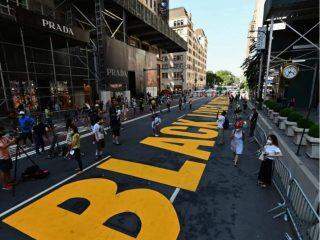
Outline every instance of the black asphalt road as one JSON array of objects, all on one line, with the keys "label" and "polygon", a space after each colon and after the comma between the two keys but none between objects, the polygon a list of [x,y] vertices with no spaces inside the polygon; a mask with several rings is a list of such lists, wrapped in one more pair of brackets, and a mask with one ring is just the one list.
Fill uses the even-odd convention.
[{"label": "black asphalt road", "polygon": [[[258,188],[256,184],[256,173],[260,163],[256,160],[255,153],[258,147],[255,143],[245,144],[245,149],[239,168],[234,168],[232,162],[232,155],[228,144],[221,146],[215,145],[213,149],[208,148],[212,153],[208,161],[197,190],[193,192],[181,189],[176,196],[173,205],[177,213],[180,224],[180,231],[178,239],[197,240],[217,239],[221,240],[240,239],[238,240],[259,239],[263,240],[284,239],[284,232],[291,232],[291,227],[281,219],[272,220],[272,215],[266,212],[281,199],[273,188],[263,189]],[[126,124],[122,133],[122,146],[113,146],[110,135],[107,139],[106,155],[134,162],[142,163],[170,170],[179,170],[186,160],[190,160],[203,163],[203,161],[192,157],[145,145],[139,142],[152,134],[150,116]],[[75,162],[62,159],[49,159],[38,157],[32,158],[44,168],[50,170],[51,174],[47,179],[19,183],[13,197],[12,192],[0,191],[0,214],[13,208],[24,201],[43,191],[74,174],[76,166]],[[76,181],[80,179],[97,178],[104,178],[114,181],[118,186],[118,193],[131,189],[144,188],[155,190],[170,199],[175,191],[175,187],[170,186],[92,167],[88,170],[78,175],[66,182],[67,183]],[[135,236],[139,233],[140,225],[136,218],[128,213],[111,219],[105,225],[130,236]],[[34,239],[2,222],[0,222],[0,240],[25,239]],[[82,150],[86,155],[82,158],[86,167],[95,163],[94,156],[94,147],[91,142],[91,138],[82,138]],[[169,125],[188,112],[187,109],[181,112],[174,108],[170,113],[164,113],[162,117],[162,127]],[[61,207],[76,212],[81,210],[81,202],[77,203],[71,202]],[[40,198],[40,196],[27,203],[20,206],[1,217],[2,220]],[[19,168],[18,175],[29,165],[27,158],[18,161]],[[211,99],[200,99],[194,105],[194,109],[206,103]],[[183,117],[187,119],[193,119],[199,121],[209,121],[205,118]],[[196,132],[195,127],[190,130]],[[77,239],[90,239],[80,237]]]}]

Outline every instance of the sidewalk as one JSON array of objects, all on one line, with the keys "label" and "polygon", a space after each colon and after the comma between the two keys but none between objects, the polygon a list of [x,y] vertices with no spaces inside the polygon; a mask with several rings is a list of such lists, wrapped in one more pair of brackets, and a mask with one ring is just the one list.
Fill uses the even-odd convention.
[{"label": "sidewalk", "polygon": [[259,117],[256,130],[263,131],[266,135],[271,133],[276,135],[278,139],[280,147],[283,153],[282,160],[292,173],[293,177],[297,179],[303,190],[312,204],[318,203],[319,185],[319,162],[316,160],[308,158],[304,153],[305,151],[302,146],[299,157],[296,155],[297,147],[293,142],[291,138],[285,135],[284,131],[280,130],[262,111],[259,111]]},{"label": "sidewalk", "polygon": [[[187,213],[181,216],[181,225],[188,219],[192,219],[181,232],[181,239],[201,239],[196,236],[208,236],[202,239],[237,240],[268,240],[285,239],[285,232],[295,239],[295,234],[290,223],[285,221],[281,218],[273,219],[274,214],[266,212],[276,205],[281,199],[274,186],[263,189],[257,186],[257,172],[260,166],[260,162],[256,157],[255,153],[259,146],[256,142],[248,143],[248,138],[247,136],[244,145],[244,152],[242,156],[241,154],[239,167],[233,167],[233,155],[230,149],[230,136],[233,129],[231,125],[225,135],[226,145],[220,145],[216,144],[213,149],[213,153],[208,161],[205,172],[196,194],[189,192],[184,192],[179,195],[175,202],[178,212],[188,208]],[[228,117],[231,123],[234,119],[229,110]],[[249,113],[242,116],[247,120]],[[193,208],[197,205],[202,207]]]}]

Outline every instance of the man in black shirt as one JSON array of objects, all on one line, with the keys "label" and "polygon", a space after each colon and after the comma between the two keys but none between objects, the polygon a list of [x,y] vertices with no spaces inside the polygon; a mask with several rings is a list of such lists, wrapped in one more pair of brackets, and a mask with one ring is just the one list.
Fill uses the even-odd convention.
[{"label": "man in black shirt", "polygon": [[110,120],[110,125],[112,132],[113,139],[113,143],[117,145],[120,145],[119,141],[121,124],[121,118],[120,120],[121,115],[121,111],[117,109],[115,99],[114,101],[113,99],[112,104],[109,110]]},{"label": "man in black shirt", "polygon": [[253,111],[251,115],[249,121],[250,119],[250,128],[249,137],[253,137],[257,121],[258,117],[258,113],[256,109],[257,108],[253,108]]}]

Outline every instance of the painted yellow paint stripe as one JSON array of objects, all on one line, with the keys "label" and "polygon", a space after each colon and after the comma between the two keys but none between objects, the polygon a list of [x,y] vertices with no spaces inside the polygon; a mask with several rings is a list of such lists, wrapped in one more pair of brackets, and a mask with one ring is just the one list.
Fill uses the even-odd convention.
[{"label": "painted yellow paint stripe", "polygon": [[185,115],[187,116],[200,117],[210,118],[214,118],[217,116],[208,115],[198,114],[194,114],[193,113]]},{"label": "painted yellow paint stripe", "polygon": [[181,168],[177,171],[169,170],[152,166],[134,162],[118,159],[112,158],[98,167],[98,168],[132,176],[143,179],[163,184],[170,186],[179,188],[191,191],[196,191],[198,185],[202,175],[205,168],[205,164],[195,162],[191,161],[186,161]]}]

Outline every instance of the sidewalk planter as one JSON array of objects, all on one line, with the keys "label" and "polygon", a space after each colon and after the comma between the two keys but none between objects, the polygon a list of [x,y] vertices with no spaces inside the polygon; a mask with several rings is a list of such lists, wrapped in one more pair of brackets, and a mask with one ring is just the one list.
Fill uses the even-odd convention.
[{"label": "sidewalk planter", "polygon": [[279,117],[279,113],[278,112],[274,112],[273,115],[273,122],[277,125],[278,125]]},{"label": "sidewalk planter", "polygon": [[293,129],[294,125],[296,127],[298,122],[299,122],[304,118],[299,113],[295,111],[291,111],[291,112],[288,117],[287,121],[285,122],[286,126],[286,135],[292,137],[294,136],[294,132]]},{"label": "sidewalk planter", "polygon": [[273,122],[275,111],[273,109],[270,113],[270,120],[272,120]]},{"label": "sidewalk planter", "polygon": [[285,131],[286,135],[290,137],[294,136],[294,132],[292,128],[292,127],[296,127],[297,125],[297,123],[296,122],[292,122],[287,120],[286,122],[285,120]]},{"label": "sidewalk planter", "polygon": [[285,122],[286,122],[288,117],[292,111],[290,108],[284,108],[286,109],[282,109],[280,112],[279,123],[279,129],[283,130],[287,129],[286,128]]},{"label": "sidewalk planter", "polygon": [[309,129],[305,129],[305,131],[302,141],[301,140],[301,137],[302,137],[303,129],[304,128],[300,128],[297,126],[293,126],[292,129],[294,133],[293,140],[294,144],[298,145],[300,144],[300,140],[301,142],[301,144],[301,145],[305,146],[307,144],[306,137],[309,131]]},{"label": "sidewalk planter", "polygon": [[278,120],[279,118],[278,124],[279,122],[279,129],[284,130],[286,129],[286,127],[285,123],[287,119],[287,117],[283,117],[279,116]]},{"label": "sidewalk planter", "polygon": [[319,130],[319,125],[317,124],[313,124],[310,128],[307,136],[306,137],[307,144],[306,151],[307,156],[311,157],[309,158],[319,159],[320,152],[319,149],[320,145]]},{"label": "sidewalk planter", "polygon": [[307,156],[314,159],[318,159],[320,158],[319,154],[320,140],[319,138],[315,138],[308,135],[306,135],[306,140],[307,144],[306,151]]}]

